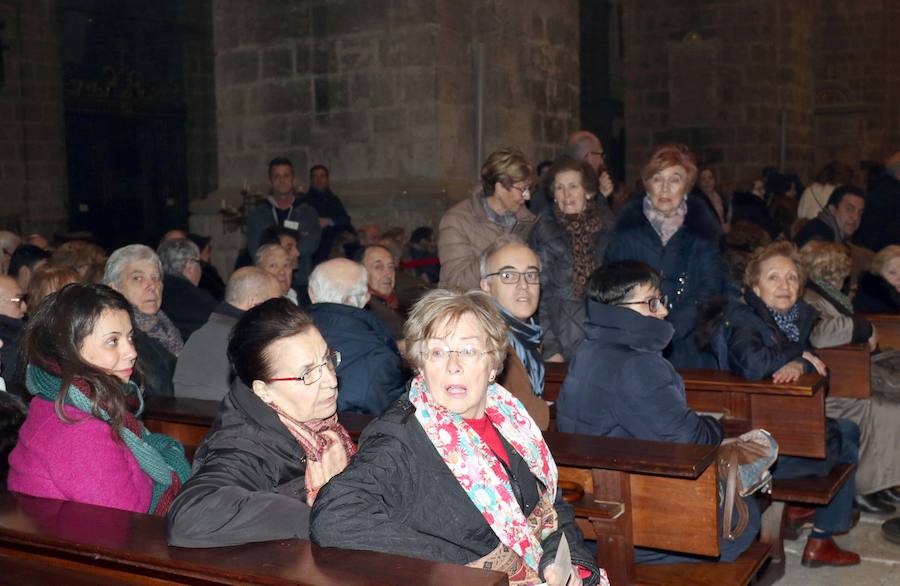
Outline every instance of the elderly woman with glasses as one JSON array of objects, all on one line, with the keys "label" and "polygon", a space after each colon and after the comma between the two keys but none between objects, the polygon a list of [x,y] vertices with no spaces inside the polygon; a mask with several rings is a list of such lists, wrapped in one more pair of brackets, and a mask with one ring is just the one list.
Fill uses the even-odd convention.
[{"label": "elderly woman with glasses", "polygon": [[502,149],[491,153],[483,165],[481,171],[481,189],[446,212],[440,222],[438,238],[438,254],[441,266],[440,286],[467,289],[478,289],[480,280],[479,267],[479,254],[500,236],[512,233],[526,240],[535,224],[536,218],[525,205],[530,198],[534,173],[531,165],[520,151],[513,149]]},{"label": "elderly woman with glasses", "polygon": [[610,261],[634,260],[647,263],[662,275],[661,291],[668,297],[668,320],[675,328],[672,344],[666,355],[677,367],[712,367],[711,363],[695,346],[693,334],[700,304],[707,299],[721,293],[722,281],[719,246],[720,224],[710,206],[698,196],[689,195],[697,176],[697,167],[694,156],[686,146],[674,144],[656,147],[641,174],[647,193],[643,198],[632,200],[621,212],[605,256]]},{"label": "elderly woman with glasses", "polygon": [[340,353],[329,349],[309,315],[285,298],[275,298],[248,310],[231,331],[227,354],[238,378],[223,401],[216,420],[194,457],[194,474],[172,506],[167,518],[167,537],[169,544],[184,547],[213,547],[308,536],[310,509],[322,487],[346,466],[356,449],[346,430],[336,420],[338,385],[335,370],[340,361]]},{"label": "elderly woman with glasses", "polygon": [[139,365],[145,376],[145,394],[170,396],[174,394],[172,380],[178,355],[183,347],[183,340],[179,331],[162,309],[163,274],[161,260],[151,248],[140,244],[134,244],[115,250],[106,263],[102,282],[122,294],[133,306],[135,327],[134,341],[138,354]]},{"label": "elderly woman with glasses", "polygon": [[540,323],[544,329],[543,356],[552,361],[571,360],[584,336],[585,302],[585,289],[588,278],[602,264],[613,222],[613,216],[604,197],[595,198],[599,188],[596,174],[590,164],[569,159],[559,159],[549,171],[554,206],[542,212],[531,235],[531,247],[539,256],[544,270],[541,275]]},{"label": "elderly woman with glasses", "polygon": [[[495,381],[503,362],[508,342],[505,322],[489,296],[479,290],[462,293],[439,289],[426,294],[413,308],[405,327],[408,357],[419,372],[410,383],[410,392],[364,430],[359,452],[349,466],[322,490],[313,510],[311,537],[319,545],[386,552],[507,572],[512,585],[536,584],[544,580],[554,585],[598,584],[606,575],[597,569],[575,522],[573,509],[562,500],[556,466],[539,429],[520,403]],[[579,575],[561,576],[553,562],[563,533],[569,543],[573,563],[581,568]]]}]

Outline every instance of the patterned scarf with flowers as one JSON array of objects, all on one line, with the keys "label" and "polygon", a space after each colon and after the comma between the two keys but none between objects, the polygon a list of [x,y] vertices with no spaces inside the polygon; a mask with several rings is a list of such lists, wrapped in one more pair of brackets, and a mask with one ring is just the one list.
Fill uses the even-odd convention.
[{"label": "patterned scarf with flowers", "polygon": [[[434,402],[426,388],[422,375],[418,375],[410,385],[409,399],[416,408],[416,418],[448,467],[501,542],[521,558],[529,569],[536,572],[543,552],[539,538],[529,528],[529,523],[518,504],[503,466],[481,439],[461,417]],[[487,389],[486,415],[497,430],[526,462],[531,472],[546,488],[543,500],[552,504],[557,494],[558,470],[539,429],[520,402],[501,386],[493,382]]]}]

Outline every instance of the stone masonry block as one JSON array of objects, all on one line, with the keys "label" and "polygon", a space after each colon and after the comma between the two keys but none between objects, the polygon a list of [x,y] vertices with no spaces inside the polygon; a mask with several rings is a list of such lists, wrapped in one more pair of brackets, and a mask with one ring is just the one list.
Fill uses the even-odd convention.
[{"label": "stone masonry block", "polygon": [[257,51],[244,50],[223,54],[217,57],[216,77],[224,87],[228,87],[237,84],[249,83],[257,81],[259,74],[259,55]]},{"label": "stone masonry block", "polygon": [[299,81],[280,84],[276,83],[269,83],[260,87],[260,95],[259,112],[264,114],[309,112],[311,105],[311,97],[310,84],[308,80]]},{"label": "stone masonry block", "polygon": [[350,0],[340,1],[312,7],[312,29],[317,35],[326,36],[334,36],[385,30],[387,25],[390,5],[389,0],[368,0],[361,2]]},{"label": "stone masonry block", "polygon": [[265,79],[278,78],[286,78],[291,77],[294,71],[293,58],[293,52],[291,48],[275,48],[262,51],[261,55],[262,63],[262,76]]}]

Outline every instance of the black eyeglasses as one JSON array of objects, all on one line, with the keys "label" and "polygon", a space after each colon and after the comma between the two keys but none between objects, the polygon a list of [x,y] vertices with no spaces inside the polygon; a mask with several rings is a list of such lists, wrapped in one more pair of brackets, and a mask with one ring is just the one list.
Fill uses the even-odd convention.
[{"label": "black eyeglasses", "polygon": [[602,159],[605,159],[605,153],[601,151],[590,151],[586,153],[585,154],[583,158],[585,159],[592,155],[598,156]]},{"label": "black eyeglasses", "polygon": [[651,298],[644,301],[623,302],[614,304],[618,306],[629,305],[640,305],[647,304],[651,313],[656,313],[663,307],[667,307],[668,303],[667,295],[664,295],[660,298]]},{"label": "black eyeglasses", "polygon": [[499,276],[501,283],[506,284],[517,284],[519,281],[521,276],[525,276],[525,282],[531,285],[540,283],[540,271],[536,270],[531,270],[523,272],[515,271],[505,270],[485,275],[484,278],[495,276]]},{"label": "black eyeglasses", "polygon": [[330,349],[327,353],[323,362],[319,364],[309,367],[300,377],[283,377],[270,379],[270,382],[283,381],[300,381],[307,385],[313,384],[319,380],[323,373],[323,369],[327,366],[333,373],[341,362],[341,356],[340,352]]}]

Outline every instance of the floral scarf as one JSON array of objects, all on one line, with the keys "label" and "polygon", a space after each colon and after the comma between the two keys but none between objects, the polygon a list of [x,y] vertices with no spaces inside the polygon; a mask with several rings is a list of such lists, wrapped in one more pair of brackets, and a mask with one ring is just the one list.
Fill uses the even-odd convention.
[{"label": "floral scarf", "polygon": [[312,506],[319,490],[323,486],[334,476],[342,471],[356,452],[357,448],[344,427],[338,422],[337,413],[326,419],[301,422],[289,415],[275,403],[270,403],[280,420],[297,441],[306,455],[307,461],[305,477],[307,494],[307,505]]},{"label": "floral scarf", "polygon": [[134,307],[134,316],[136,325],[139,329],[158,341],[172,354],[177,357],[183,348],[183,343],[180,332],[162,310],[153,315],[144,313]]},{"label": "floral scarf", "polygon": [[770,307],[766,306],[779,328],[787,337],[791,341],[796,343],[800,341],[800,333],[798,323],[800,315],[800,308],[799,303],[795,303],[786,313],[782,313]]},{"label": "floral scarf", "polygon": [[[528,522],[515,497],[507,474],[499,460],[461,417],[434,402],[420,373],[410,384],[409,399],[416,408],[416,418],[448,467],[501,542],[522,558],[528,567],[537,570],[543,552],[539,539],[529,531]],[[558,474],[557,467],[539,429],[520,402],[501,386],[491,382],[487,390],[486,415],[497,430],[526,462],[530,470],[545,487],[545,494],[552,502],[556,499]]]},{"label": "floral scarf", "polygon": [[648,221],[660,238],[663,246],[676,234],[683,224],[687,211],[687,197],[683,198],[681,202],[674,212],[667,217],[653,208],[649,194],[643,198],[643,212]]},{"label": "floral scarf", "polygon": [[597,207],[588,200],[583,211],[577,214],[564,214],[557,205],[553,207],[556,220],[565,230],[569,236],[573,265],[573,285],[574,291],[578,298],[583,298],[587,280],[596,268],[593,254],[594,250],[594,236],[603,226],[603,222]]}]

